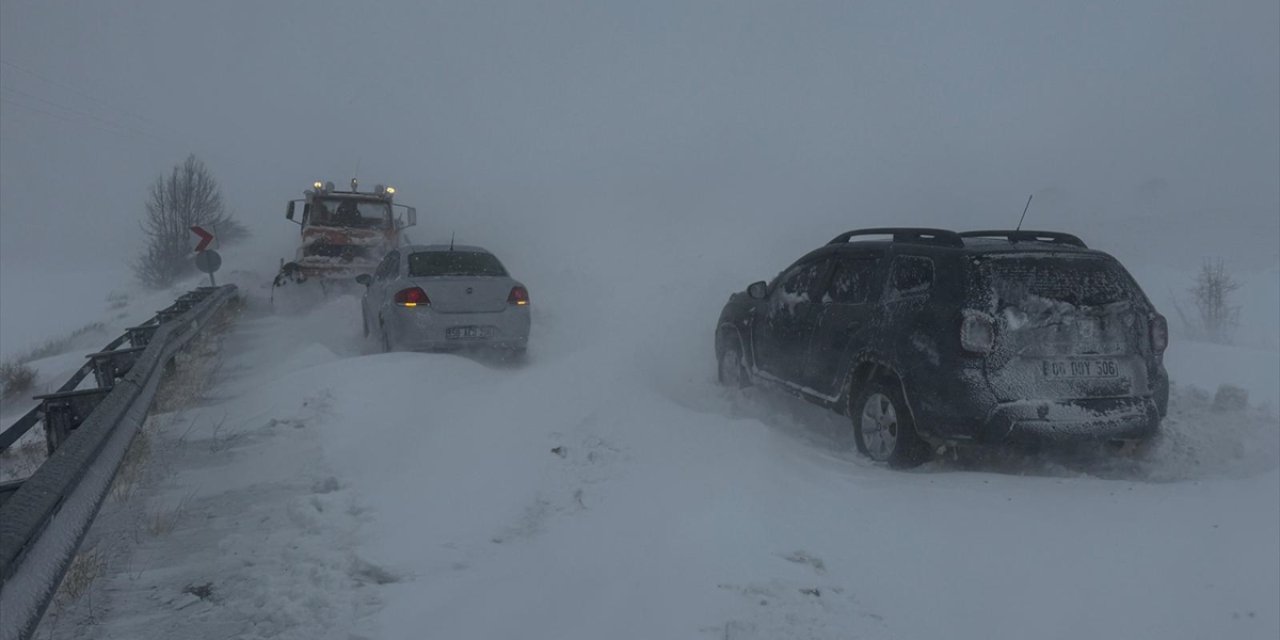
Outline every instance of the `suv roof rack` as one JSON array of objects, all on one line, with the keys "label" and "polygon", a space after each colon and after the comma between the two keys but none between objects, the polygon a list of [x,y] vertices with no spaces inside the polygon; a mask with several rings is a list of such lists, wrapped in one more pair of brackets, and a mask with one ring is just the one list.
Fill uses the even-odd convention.
[{"label": "suv roof rack", "polygon": [[831,240],[828,244],[844,244],[854,237],[870,235],[891,235],[894,242],[922,244],[931,244],[952,247],[963,247],[964,243],[960,234],[950,230],[927,228],[895,227],[885,227],[854,230],[843,233]]},{"label": "suv roof rack", "polygon": [[962,238],[1003,238],[1012,243],[1023,241],[1043,242],[1073,246],[1083,248],[1087,248],[1086,244],[1077,236],[1062,232],[1023,230],[979,230],[977,231],[967,231],[957,234]]}]

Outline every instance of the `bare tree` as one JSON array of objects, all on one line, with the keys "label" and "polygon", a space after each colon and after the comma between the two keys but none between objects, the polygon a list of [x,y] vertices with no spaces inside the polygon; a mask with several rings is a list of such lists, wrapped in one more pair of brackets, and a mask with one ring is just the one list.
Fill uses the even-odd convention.
[{"label": "bare tree", "polygon": [[194,240],[190,230],[190,226],[197,225],[214,230],[222,243],[247,238],[247,230],[227,213],[216,181],[202,161],[190,154],[182,164],[175,165],[169,174],[158,177],[149,189],[145,216],[140,226],[147,237],[146,247],[134,264],[135,275],[147,286],[158,288],[167,286],[193,269],[189,258]]},{"label": "bare tree", "polygon": [[1222,259],[1211,260],[1207,259],[1203,262],[1195,284],[1190,290],[1197,313],[1198,326],[1192,327],[1210,342],[1229,343],[1239,323],[1239,315],[1240,307],[1232,304],[1232,295],[1240,286],[1227,270]]}]

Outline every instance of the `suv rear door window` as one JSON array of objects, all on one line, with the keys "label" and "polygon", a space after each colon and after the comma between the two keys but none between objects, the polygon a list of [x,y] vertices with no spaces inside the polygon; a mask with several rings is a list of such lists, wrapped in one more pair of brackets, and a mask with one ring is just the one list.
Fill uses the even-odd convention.
[{"label": "suv rear door window", "polygon": [[494,255],[486,252],[462,251],[436,251],[415,253],[409,256],[409,273],[411,277],[452,276],[507,276],[506,270]]},{"label": "suv rear door window", "polygon": [[871,279],[879,260],[873,256],[857,257],[841,258],[837,260],[829,289],[823,301],[838,304],[857,304],[866,302],[870,291]]},{"label": "suv rear door window", "polygon": [[784,303],[793,304],[799,302],[817,302],[818,295],[826,284],[823,278],[831,261],[823,259],[797,266],[783,275],[779,289]]},{"label": "suv rear door window", "polygon": [[899,256],[894,258],[891,285],[894,295],[898,297],[925,293],[930,289],[934,279],[934,265],[931,259],[918,256]]}]

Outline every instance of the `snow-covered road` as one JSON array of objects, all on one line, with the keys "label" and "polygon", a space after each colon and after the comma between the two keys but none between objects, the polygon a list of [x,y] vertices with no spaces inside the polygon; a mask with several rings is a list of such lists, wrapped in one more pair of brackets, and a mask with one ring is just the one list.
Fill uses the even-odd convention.
[{"label": "snow-covered road", "polygon": [[359,336],[358,300],[340,297],[305,315],[276,315],[251,291],[249,310],[223,341],[219,373],[197,405],[156,419],[156,472],[134,500],[108,504],[91,544],[115,551],[92,595],[44,623],[54,637],[241,638],[1265,638],[1280,635],[1280,471],[1280,434],[1273,418],[1258,413],[1212,414],[1197,393],[1179,392],[1167,439],[1149,460],[1083,468],[1059,461],[934,462],[914,472],[891,471],[851,454],[839,420],[813,407],[758,390],[730,392],[715,385],[708,332],[690,324],[633,322],[619,335],[545,308],[535,319],[535,345],[528,364],[512,366],[441,354],[371,354]]}]

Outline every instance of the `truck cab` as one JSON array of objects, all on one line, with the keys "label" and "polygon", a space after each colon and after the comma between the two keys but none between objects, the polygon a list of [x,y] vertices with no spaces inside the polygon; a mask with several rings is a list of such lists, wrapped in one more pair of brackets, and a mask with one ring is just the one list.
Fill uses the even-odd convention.
[{"label": "truck cab", "polygon": [[[351,279],[361,274],[371,273],[386,252],[403,244],[403,230],[416,224],[416,209],[394,203],[395,187],[377,185],[372,192],[360,192],[356,181],[352,180],[350,191],[337,191],[332,183],[315,182],[312,189],[305,192],[304,198],[288,202],[286,218],[300,225],[300,244],[293,260],[284,264],[274,283],[278,286],[288,281]],[[302,204],[300,213],[297,204]]]}]

